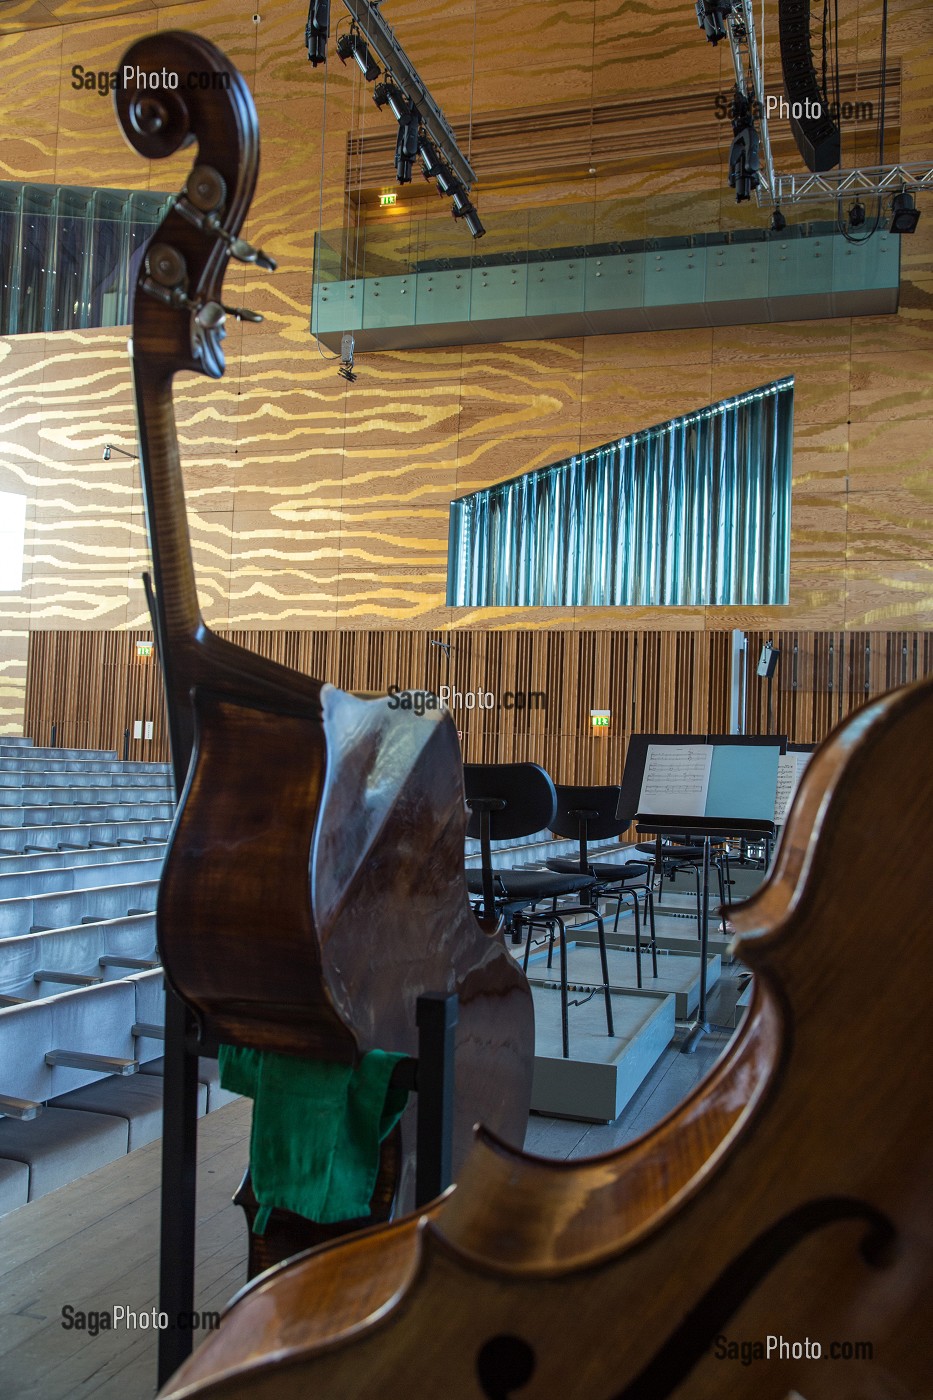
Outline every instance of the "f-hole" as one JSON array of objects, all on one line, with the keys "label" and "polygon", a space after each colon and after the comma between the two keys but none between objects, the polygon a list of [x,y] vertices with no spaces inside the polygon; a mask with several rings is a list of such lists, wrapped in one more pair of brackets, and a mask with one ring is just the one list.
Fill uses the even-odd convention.
[{"label": "f-hole", "polygon": [[526,1385],[535,1370],[536,1360],[532,1347],[524,1340],[514,1335],[500,1334],[490,1339],[480,1348],[476,1360],[476,1371],[484,1396],[489,1400],[509,1400],[513,1393]]}]

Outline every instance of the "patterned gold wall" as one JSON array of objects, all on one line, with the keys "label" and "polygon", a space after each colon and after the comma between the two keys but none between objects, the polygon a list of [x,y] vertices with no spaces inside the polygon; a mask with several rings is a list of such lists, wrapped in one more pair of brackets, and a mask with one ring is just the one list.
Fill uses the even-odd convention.
[{"label": "patterned gold wall", "polygon": [[[930,399],[933,364],[933,206],[904,246],[901,310],[892,316],[391,353],[361,357],[357,384],[346,386],[307,335],[314,230],[344,221],[348,132],[372,136],[384,123],[350,65],[330,64],[321,169],[324,79],[303,54],[304,0],[234,8],[220,0],[164,5],[135,0],[23,0],[0,13],[0,178],[132,188],[177,189],[191,157],[148,165],[122,143],[109,100],[71,87],[71,66],[112,69],[130,40],[155,28],[193,27],[217,41],[241,67],[257,98],[264,161],[247,233],[280,259],[275,276],[239,269],[227,279],[228,298],[264,312],[263,326],[234,327],[227,342],[228,372],[221,384],[185,377],[176,388],[199,582],[206,616],[217,626],[247,629],[501,628],[615,629],[916,629],[930,626]],[[789,372],[797,379],[791,603],[785,609],[453,612],[444,606],[447,506],[450,498]],[[708,134],[679,151],[659,136],[684,108],[699,121],[715,90],[729,85],[726,52],[705,45],[688,3],[568,0],[552,4],[394,0],[388,17],[464,141],[496,112],[510,115],[515,143],[524,109],[602,109],[644,96],[644,148],[601,142],[598,123],[582,124],[578,161],[563,147],[526,172],[504,157],[479,204],[489,225],[497,208],[648,193],[691,209],[691,191],[724,188],[730,131],[708,111]],[[133,451],[135,436],[124,331],[100,330],[0,339],[0,487],[28,497],[26,580],[22,595],[0,595],[0,730],[22,728],[28,634],[35,629],[127,629],[147,622],[139,578],[147,550],[134,463],[100,456],[106,440]],[[933,155],[933,10],[927,0],[892,0],[889,62],[899,73],[893,140],[905,161]],[[856,88],[876,91],[878,4],[855,0],[842,7],[841,59]],[[767,69],[779,90],[774,5],[766,7]],[[407,190],[394,217],[407,218]]]}]

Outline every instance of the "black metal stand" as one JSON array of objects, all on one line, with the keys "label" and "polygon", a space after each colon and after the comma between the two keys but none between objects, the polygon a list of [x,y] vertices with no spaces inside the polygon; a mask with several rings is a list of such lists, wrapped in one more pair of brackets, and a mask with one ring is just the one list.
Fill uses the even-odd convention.
[{"label": "black metal stand", "polygon": [[709,835],[702,837],[703,851],[702,882],[700,932],[700,974],[697,1019],[687,1035],[681,1048],[681,1053],[687,1054],[694,1053],[702,1037],[709,1033],[710,1027],[706,1013],[709,901],[710,844],[712,839]]},{"label": "black metal stand", "polygon": [[[168,1325],[158,1333],[158,1387],[162,1388],[191,1352],[193,1345],[192,1315],[194,1303],[198,1053],[194,1046],[191,1019],[184,1003],[167,990],[162,1158],[159,1311],[167,1315]],[[442,1193],[451,1182],[454,1091],[455,1087],[455,1033],[458,1020],[458,1000],[456,994],[424,994],[417,999],[418,1059],[400,1063],[399,1080],[418,1093],[416,1144],[416,1207],[422,1207]],[[208,1047],[201,1047],[200,1054],[212,1053]]]},{"label": "black metal stand", "polygon": [[638,832],[655,832],[659,839],[665,835],[673,835],[703,843],[702,890],[698,914],[700,951],[700,972],[697,1017],[681,1047],[681,1053],[690,1054],[695,1052],[700,1041],[711,1030],[707,1018],[707,984],[709,897],[709,881],[711,858],[711,844],[713,840],[739,836],[774,837],[774,823],[744,819],[700,818],[693,817],[684,819],[660,818],[640,813],[636,818]]}]

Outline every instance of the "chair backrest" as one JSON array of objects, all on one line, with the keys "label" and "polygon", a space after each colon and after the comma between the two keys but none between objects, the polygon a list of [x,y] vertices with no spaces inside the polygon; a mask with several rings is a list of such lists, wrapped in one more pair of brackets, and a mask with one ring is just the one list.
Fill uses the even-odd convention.
[{"label": "chair backrest", "polygon": [[556,788],[548,773],[539,765],[532,763],[464,764],[464,779],[466,800],[471,812],[467,832],[470,837],[482,837],[481,813],[470,804],[478,802],[501,802],[503,807],[489,811],[489,834],[492,841],[503,841],[552,829],[557,806]]},{"label": "chair backrest", "polygon": [[620,835],[632,824],[629,819],[617,819],[616,812],[620,791],[619,786],[584,786],[556,785],[557,811],[549,829],[556,834],[568,838],[578,838],[580,834],[581,813],[585,815],[587,840],[601,840]]}]

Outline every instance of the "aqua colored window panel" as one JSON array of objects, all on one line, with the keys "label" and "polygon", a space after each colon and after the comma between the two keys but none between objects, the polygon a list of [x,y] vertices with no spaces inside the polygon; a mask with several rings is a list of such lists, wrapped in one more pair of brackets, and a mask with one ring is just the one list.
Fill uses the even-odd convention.
[{"label": "aqua colored window panel", "polygon": [[792,375],[451,502],[447,604],[455,607],[627,606],[776,606],[788,603],[789,587],[793,398]]}]

